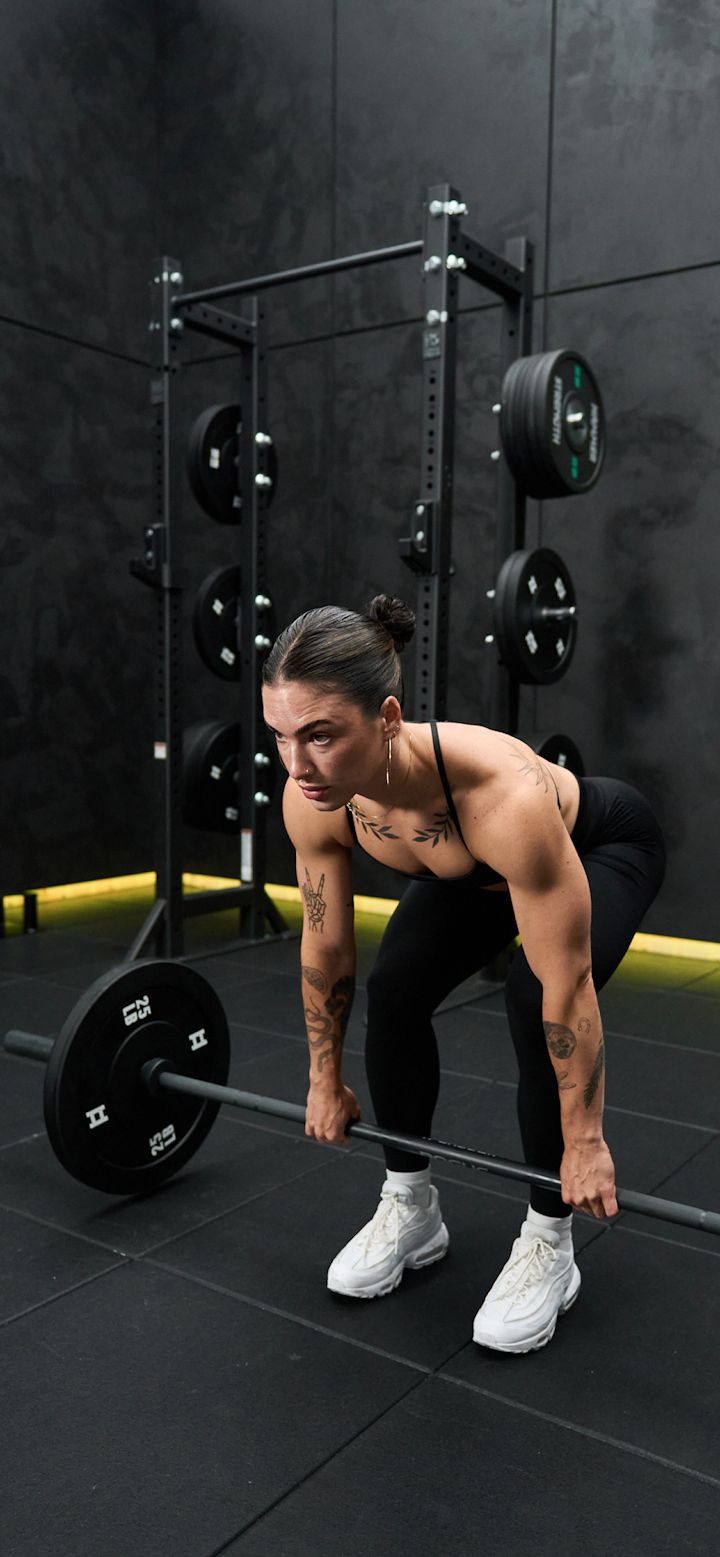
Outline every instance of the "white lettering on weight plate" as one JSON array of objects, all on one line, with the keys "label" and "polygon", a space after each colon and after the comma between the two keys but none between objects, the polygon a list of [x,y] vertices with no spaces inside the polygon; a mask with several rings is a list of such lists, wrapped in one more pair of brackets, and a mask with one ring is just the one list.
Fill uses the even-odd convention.
[{"label": "white lettering on weight plate", "polygon": [[188,1035],[190,1045],[192,1050],[195,1051],[207,1045],[208,1041],[205,1034],[206,1030],[202,1029]]},{"label": "white lettering on weight plate", "polygon": [[125,1026],[130,1027],[148,1017],[151,1013],[150,997],[146,996],[141,996],[123,1008],[123,1017]]},{"label": "white lettering on weight plate", "polygon": [[176,1142],[176,1133],[173,1125],[171,1124],[150,1138],[149,1143],[151,1154],[153,1158],[165,1151]]},{"label": "white lettering on weight plate", "polygon": [[89,1123],[89,1129],[92,1130],[109,1122],[105,1104],[103,1104],[85,1112]]}]

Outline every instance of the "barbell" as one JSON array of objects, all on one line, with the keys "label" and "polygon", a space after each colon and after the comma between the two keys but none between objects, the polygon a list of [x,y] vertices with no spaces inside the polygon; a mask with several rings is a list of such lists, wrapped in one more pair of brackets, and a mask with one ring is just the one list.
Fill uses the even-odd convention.
[{"label": "barbell", "polygon": [[[10,1031],[3,1040],[6,1053],[45,1062],[44,1111],[49,1140],[61,1164],[80,1182],[109,1194],[130,1195],[152,1191],[186,1164],[205,1140],[222,1104],[305,1124],[303,1106],[228,1087],[230,1043],[227,1017],[215,989],[194,969],[166,960],[151,960],[115,969],[102,976],[80,998],[54,1041],[33,1033]],[[553,1190],[560,1189],[560,1179],[550,1172],[450,1143],[395,1132],[359,1121],[351,1121],[346,1134]],[[719,1234],[720,1214],[630,1190],[617,1189],[619,1208]]]}]

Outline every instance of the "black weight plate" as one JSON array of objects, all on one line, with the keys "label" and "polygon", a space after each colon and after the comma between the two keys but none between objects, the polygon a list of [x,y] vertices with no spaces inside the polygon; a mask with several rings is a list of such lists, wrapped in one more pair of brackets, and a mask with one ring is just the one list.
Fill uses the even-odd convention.
[{"label": "black weight plate", "polygon": [[501,568],[496,585],[494,608],[495,634],[501,661],[518,680],[527,683],[548,684],[559,679],[568,668],[574,652],[577,630],[577,616],[558,617],[555,613],[575,610],[575,593],[568,570],[557,554],[546,547],[531,551],[518,551],[510,554]]},{"label": "black weight plate", "polygon": [[241,571],[237,565],[218,569],[206,578],[200,587],[194,609],[193,627],[196,646],[203,661],[214,674],[224,679],[237,681],[241,678],[240,611]]},{"label": "black weight plate", "polygon": [[240,520],[242,502],[238,487],[239,428],[241,424],[241,409],[239,405],[221,405],[210,407],[197,418],[192,428],[188,444],[187,459],[188,477],[193,494],[201,507],[213,518],[224,524],[237,524]]},{"label": "black weight plate", "polygon": [[561,350],[516,360],[507,371],[502,386],[500,431],[505,455],[515,479],[529,495],[538,498],[565,496],[587,491],[596,483],[602,468],[605,446],[605,419],[601,395],[593,373],[585,358],[575,351]]},{"label": "black weight plate", "polygon": [[44,1112],[50,1143],[63,1166],[79,1181],[110,1194],[131,1195],[151,1191],[190,1160],[208,1134],[220,1104],[168,1093],[152,1098],[142,1080],[142,1066],[152,1058],[168,1059],[178,1072],[221,1085],[227,1082],[230,1054],[228,1027],[223,1007],[213,988],[194,970],[174,962],[153,960],[111,970],[88,989],[65,1022],[47,1064],[44,1087]]},{"label": "black weight plate", "polygon": [[183,818],[187,825],[212,832],[237,833],[239,829],[238,773],[241,741],[239,724],[210,720],[193,725],[185,732],[183,742]]},{"label": "black weight plate", "polygon": [[540,757],[573,773],[579,778],[585,775],[585,767],[579,748],[572,739],[561,733],[551,732],[542,734],[533,734],[528,742]]}]

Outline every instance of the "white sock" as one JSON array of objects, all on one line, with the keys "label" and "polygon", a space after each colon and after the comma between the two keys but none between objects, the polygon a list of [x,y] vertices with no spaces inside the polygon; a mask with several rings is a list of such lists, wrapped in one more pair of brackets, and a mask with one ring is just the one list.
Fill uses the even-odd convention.
[{"label": "white sock", "polygon": [[429,1205],[430,1199],[431,1169],[429,1164],[425,1169],[414,1172],[406,1172],[386,1170],[386,1182],[392,1187],[408,1186],[412,1189],[414,1198],[417,1204],[426,1209]]},{"label": "white sock", "polygon": [[545,1230],[549,1230],[558,1234],[559,1240],[558,1247],[566,1252],[572,1250],[572,1213],[562,1217],[551,1217],[537,1211],[530,1205],[527,1212],[526,1221],[541,1233]]}]

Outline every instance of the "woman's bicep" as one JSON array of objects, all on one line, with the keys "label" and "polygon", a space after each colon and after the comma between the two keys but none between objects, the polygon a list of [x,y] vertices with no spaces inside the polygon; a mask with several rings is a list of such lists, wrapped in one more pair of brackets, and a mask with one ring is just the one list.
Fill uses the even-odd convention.
[{"label": "woman's bicep", "polygon": [[303,933],[318,937],[327,947],[340,948],[354,944],[354,925],[351,850],[337,840],[332,814],[317,813],[298,793],[295,786],[287,784],[283,801],[283,814],[288,834],[295,848],[297,878],[303,909]]}]

